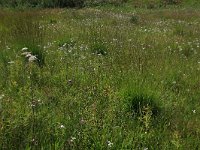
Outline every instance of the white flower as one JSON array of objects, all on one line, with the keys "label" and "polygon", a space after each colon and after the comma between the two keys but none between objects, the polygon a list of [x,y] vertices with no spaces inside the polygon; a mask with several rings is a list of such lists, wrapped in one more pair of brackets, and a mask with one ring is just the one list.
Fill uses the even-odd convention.
[{"label": "white flower", "polygon": [[6,45],[6,49],[10,50],[9,49],[11,48],[7,46]]},{"label": "white flower", "polygon": [[75,140],[77,138],[75,137],[71,137],[72,140]]},{"label": "white flower", "polygon": [[33,55],[31,55],[28,60],[29,62],[33,62],[33,61],[37,60],[37,57]]},{"label": "white flower", "polygon": [[33,142],[35,142],[35,139],[30,140]]},{"label": "white flower", "polygon": [[196,110],[192,110],[193,113],[196,113]]},{"label": "white flower", "polygon": [[9,64],[14,64],[14,61],[10,61],[10,62],[7,63]]},{"label": "white flower", "polygon": [[60,128],[65,128],[65,126],[64,125],[60,125]]},{"label": "white flower", "polygon": [[37,105],[33,104],[30,104],[31,107],[35,107]]},{"label": "white flower", "polygon": [[25,51],[29,49],[26,47],[25,47],[21,49],[21,51]]},{"label": "white flower", "polygon": [[1,95],[0,96],[0,100],[4,98],[2,97],[6,96],[3,94]]},{"label": "white flower", "polygon": [[28,54],[24,57],[28,58],[32,56],[31,53],[29,54]]},{"label": "white flower", "polygon": [[107,141],[108,145],[108,147],[112,147],[113,143],[111,141]]},{"label": "white flower", "polygon": [[26,56],[29,54],[31,54],[31,52],[24,52],[22,53],[21,54],[21,55]]},{"label": "white flower", "polygon": [[176,84],[176,81],[171,82],[174,84]]},{"label": "white flower", "polygon": [[76,137],[71,137],[71,138],[70,142],[74,142],[72,141],[76,140]]}]

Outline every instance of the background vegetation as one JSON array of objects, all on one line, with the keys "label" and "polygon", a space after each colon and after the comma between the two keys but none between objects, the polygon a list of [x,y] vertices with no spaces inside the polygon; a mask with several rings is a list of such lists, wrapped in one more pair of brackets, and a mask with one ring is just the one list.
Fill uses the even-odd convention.
[{"label": "background vegetation", "polygon": [[118,6],[123,4],[126,3],[130,4],[135,7],[139,7],[154,8],[165,7],[168,5],[177,5],[192,6],[199,5],[199,4],[198,0],[0,0],[0,5],[5,7],[46,7],[44,8],[53,7],[62,7],[60,8],[67,7],[77,7],[92,6],[96,6],[108,4],[112,4]]},{"label": "background vegetation", "polygon": [[167,149],[200,149],[200,131],[200,83],[200,38],[200,11],[196,9],[191,9],[182,4],[159,9],[141,4],[137,8],[133,0],[126,4],[118,6],[114,5],[106,5],[99,7],[90,7],[79,9],[35,9],[13,10],[2,8],[0,12],[0,149],[4,150],[29,149],[54,149],[58,150],[65,149],[114,149],[140,149],[144,150]]}]

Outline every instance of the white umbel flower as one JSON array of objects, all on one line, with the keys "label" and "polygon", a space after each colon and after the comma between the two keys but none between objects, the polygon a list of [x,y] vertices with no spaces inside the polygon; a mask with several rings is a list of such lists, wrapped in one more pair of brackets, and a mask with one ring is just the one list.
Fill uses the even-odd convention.
[{"label": "white umbel flower", "polygon": [[28,54],[24,57],[28,58],[32,56],[31,52],[30,54]]},{"label": "white umbel flower", "polygon": [[108,147],[112,147],[113,145],[114,144],[110,141],[107,141],[108,145]]},{"label": "white umbel flower", "polygon": [[10,61],[10,62],[7,63],[9,64],[14,64],[15,62],[14,61]]},{"label": "white umbel flower", "polygon": [[26,47],[25,47],[21,49],[21,51],[25,51],[29,49]]},{"label": "white umbel flower", "polygon": [[28,60],[29,62],[33,62],[33,61],[37,60],[37,57],[33,55],[31,55]]},{"label": "white umbel flower", "polygon": [[21,53],[21,55],[26,56],[31,54],[31,52],[25,52]]}]

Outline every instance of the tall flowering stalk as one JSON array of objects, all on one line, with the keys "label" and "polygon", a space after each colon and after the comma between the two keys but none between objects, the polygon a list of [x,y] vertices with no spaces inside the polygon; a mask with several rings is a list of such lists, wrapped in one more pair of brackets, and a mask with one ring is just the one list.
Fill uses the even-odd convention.
[{"label": "tall flowering stalk", "polygon": [[27,64],[30,77],[30,84],[31,96],[31,100],[30,104],[32,113],[32,133],[33,133],[32,137],[32,141],[31,141],[34,146],[37,145],[36,134],[35,130],[36,126],[35,128],[36,118],[36,108],[37,102],[34,98],[34,89],[33,76],[34,62],[37,61],[37,57],[31,53],[32,52],[26,51],[29,49],[25,47],[25,48],[22,49],[22,53],[21,54],[26,60]]}]

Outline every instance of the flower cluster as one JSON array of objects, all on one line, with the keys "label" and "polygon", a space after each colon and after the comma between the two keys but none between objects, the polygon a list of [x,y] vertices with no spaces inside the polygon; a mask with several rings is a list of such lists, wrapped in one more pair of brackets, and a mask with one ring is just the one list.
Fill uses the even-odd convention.
[{"label": "flower cluster", "polygon": [[22,51],[21,55],[25,56],[25,58],[27,58],[29,62],[33,62],[38,59],[37,58],[36,56],[31,54],[32,53],[27,51],[28,49],[29,48],[25,47],[21,49],[23,50]]}]

